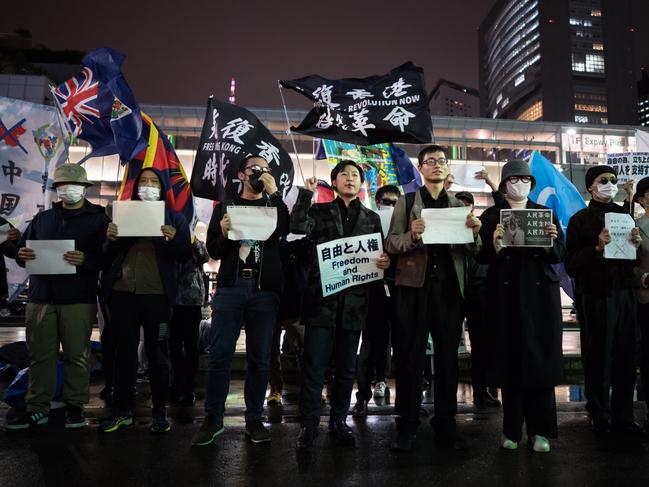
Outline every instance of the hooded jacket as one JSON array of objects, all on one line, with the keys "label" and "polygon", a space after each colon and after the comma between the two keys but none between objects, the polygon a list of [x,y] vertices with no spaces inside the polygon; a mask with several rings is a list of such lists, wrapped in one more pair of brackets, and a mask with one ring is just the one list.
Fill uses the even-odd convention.
[{"label": "hooded jacket", "polygon": [[[165,294],[173,304],[177,290],[177,282],[181,264],[188,260],[191,256],[191,241],[188,223],[183,215],[176,211],[165,206],[165,224],[173,226],[176,230],[173,240],[167,241],[163,236],[151,238],[155,251],[157,265]],[[114,241],[106,239],[103,246],[103,253],[106,263],[106,269],[102,275],[101,286],[101,296],[104,302],[108,302],[116,281],[121,278],[123,263],[129,251],[138,239],[137,237],[119,237]],[[156,173],[161,183],[161,197],[168,190],[159,170],[152,168],[143,168],[136,177],[131,200],[140,200],[138,193],[138,183],[140,175],[145,169]]]},{"label": "hooded jacket", "polygon": [[[105,208],[85,200],[84,206],[77,210],[65,210],[61,202],[54,203],[52,208],[36,214],[22,236],[16,250],[26,246],[27,240],[74,240],[76,249],[85,253],[85,263],[77,268],[75,274],[63,275],[31,275],[29,280],[28,301],[32,303],[49,304],[95,304],[97,300],[97,283],[102,261],[102,246],[109,221]],[[16,263],[25,268],[25,261],[16,258]]]}]

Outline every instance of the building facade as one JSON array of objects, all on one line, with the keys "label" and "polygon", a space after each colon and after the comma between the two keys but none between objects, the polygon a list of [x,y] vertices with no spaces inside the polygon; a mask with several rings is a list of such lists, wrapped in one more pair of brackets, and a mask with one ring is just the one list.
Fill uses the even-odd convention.
[{"label": "building facade", "polygon": [[480,117],[480,98],[477,90],[444,79],[440,79],[432,91],[430,101],[430,110],[432,115],[441,116],[470,117]]},{"label": "building facade", "polygon": [[649,126],[649,76],[647,67],[643,67],[641,79],[638,82],[638,110],[639,124],[642,126]]},{"label": "building facade", "polygon": [[634,73],[633,30],[631,0],[498,0],[479,28],[479,46],[481,113],[484,117],[533,121],[540,120],[572,123],[637,125],[637,93]]}]

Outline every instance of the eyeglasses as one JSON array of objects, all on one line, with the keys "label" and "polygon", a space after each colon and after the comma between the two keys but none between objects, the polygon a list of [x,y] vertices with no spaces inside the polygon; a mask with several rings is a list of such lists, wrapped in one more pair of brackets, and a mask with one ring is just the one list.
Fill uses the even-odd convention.
[{"label": "eyeglasses", "polygon": [[528,183],[532,180],[530,176],[514,176],[508,178],[508,181],[514,184],[518,183],[519,182]]},{"label": "eyeglasses", "polygon": [[448,161],[444,158],[438,158],[440,159],[433,158],[429,158],[424,160],[421,163],[430,166],[437,165],[442,166],[446,166]]},{"label": "eyeglasses", "polygon": [[252,165],[245,168],[253,171],[254,174],[254,172],[267,173],[272,173],[272,170],[268,167],[256,165]]},{"label": "eyeglasses", "polygon": [[616,177],[603,177],[598,181],[602,184],[607,184],[610,182],[613,184],[617,184],[618,181]]},{"label": "eyeglasses", "polygon": [[381,203],[386,206],[395,206],[397,202],[397,200],[387,199],[381,199]]}]

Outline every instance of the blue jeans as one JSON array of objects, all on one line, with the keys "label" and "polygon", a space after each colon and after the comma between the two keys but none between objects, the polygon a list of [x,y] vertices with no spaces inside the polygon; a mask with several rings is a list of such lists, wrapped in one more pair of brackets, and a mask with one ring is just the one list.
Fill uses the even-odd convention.
[{"label": "blue jeans", "polygon": [[261,419],[269,374],[271,340],[279,304],[279,296],[276,292],[258,291],[256,279],[238,278],[234,286],[217,288],[212,303],[212,323],[210,331],[209,363],[206,378],[206,390],[205,409],[206,413],[218,419],[223,419],[225,404],[229,389],[232,360],[242,324],[245,322],[247,371],[244,389],[244,394],[246,407],[245,418],[247,422]]}]

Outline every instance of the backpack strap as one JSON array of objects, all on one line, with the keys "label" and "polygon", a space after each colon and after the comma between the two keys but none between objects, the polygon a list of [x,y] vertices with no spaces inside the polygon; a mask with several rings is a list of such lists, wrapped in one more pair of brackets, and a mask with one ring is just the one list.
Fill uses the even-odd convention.
[{"label": "backpack strap", "polygon": [[408,229],[409,217],[411,212],[414,205],[415,198],[416,194],[416,190],[415,192],[408,193],[405,195],[406,209],[406,230]]}]

